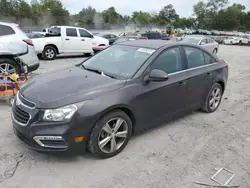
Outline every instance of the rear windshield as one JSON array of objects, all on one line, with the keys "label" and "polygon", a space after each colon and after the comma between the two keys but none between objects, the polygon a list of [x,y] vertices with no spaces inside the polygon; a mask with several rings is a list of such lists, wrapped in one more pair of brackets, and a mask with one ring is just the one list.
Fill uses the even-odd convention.
[{"label": "rear windshield", "polygon": [[52,27],[51,29],[50,27],[50,31],[53,33],[57,34],[61,34],[61,28],[56,27]]}]

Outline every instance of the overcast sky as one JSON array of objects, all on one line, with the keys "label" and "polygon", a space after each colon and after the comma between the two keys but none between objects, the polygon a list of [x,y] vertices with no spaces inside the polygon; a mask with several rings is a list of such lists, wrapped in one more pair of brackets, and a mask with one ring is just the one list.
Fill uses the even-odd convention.
[{"label": "overcast sky", "polygon": [[[197,0],[147,0],[143,1],[129,0],[60,0],[62,1],[64,6],[71,12],[69,13],[77,13],[84,7],[91,6],[95,8],[99,11],[103,11],[109,7],[114,6],[116,9],[116,11],[123,15],[130,15],[134,11],[142,11],[151,12],[158,11],[163,7],[168,4],[173,4],[178,14],[182,17],[187,17],[192,15],[193,11],[193,5],[197,3],[199,1]],[[247,10],[250,10],[250,0],[228,0],[232,3],[237,3],[244,4],[247,8]]]}]

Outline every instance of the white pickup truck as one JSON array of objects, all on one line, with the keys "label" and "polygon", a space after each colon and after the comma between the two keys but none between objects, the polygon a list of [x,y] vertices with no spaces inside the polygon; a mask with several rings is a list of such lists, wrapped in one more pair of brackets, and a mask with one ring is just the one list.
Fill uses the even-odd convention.
[{"label": "white pickup truck", "polygon": [[43,59],[48,60],[54,60],[58,54],[77,53],[92,54],[93,52],[93,47],[100,46],[104,46],[109,45],[109,41],[106,39],[101,37],[95,36],[90,32],[84,28],[67,26],[53,26],[49,29],[56,35],[52,36],[48,36],[39,38],[33,38],[32,41],[34,45],[37,54],[41,54]]}]

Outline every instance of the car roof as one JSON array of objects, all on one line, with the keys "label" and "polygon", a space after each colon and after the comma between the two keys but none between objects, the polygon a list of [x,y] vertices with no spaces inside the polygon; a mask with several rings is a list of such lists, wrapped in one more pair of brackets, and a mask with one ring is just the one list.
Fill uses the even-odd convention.
[{"label": "car roof", "polygon": [[18,26],[18,24],[10,22],[2,22],[0,21],[1,26],[2,25],[11,26]]}]

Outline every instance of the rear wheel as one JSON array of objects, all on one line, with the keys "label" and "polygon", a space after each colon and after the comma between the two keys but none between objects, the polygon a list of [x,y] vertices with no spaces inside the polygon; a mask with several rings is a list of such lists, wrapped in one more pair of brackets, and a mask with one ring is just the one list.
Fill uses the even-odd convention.
[{"label": "rear wheel", "polygon": [[42,58],[45,60],[54,60],[56,58],[57,54],[56,49],[52,46],[46,46],[43,51],[42,54]]},{"label": "rear wheel", "polygon": [[8,75],[14,73],[19,74],[21,73],[21,69],[20,67],[14,60],[6,58],[2,58],[4,59],[0,59],[0,75]]},{"label": "rear wheel", "polygon": [[216,111],[220,104],[222,98],[223,92],[222,86],[220,84],[216,83],[216,85],[215,83],[209,92],[205,102],[202,108],[202,110],[206,112],[211,113],[215,111]]},{"label": "rear wheel", "polygon": [[130,138],[132,130],[132,123],[130,119],[126,113],[120,110],[116,110],[114,111],[109,113],[105,115],[97,122],[92,131],[89,137],[88,144],[88,148],[91,153],[95,156],[102,158],[109,158],[114,156],[121,152],[124,149],[128,142]]},{"label": "rear wheel", "polygon": [[239,45],[243,45],[242,41],[239,41]]},{"label": "rear wheel", "polygon": [[216,47],[213,51],[213,54],[216,55],[218,51],[217,51]]}]

